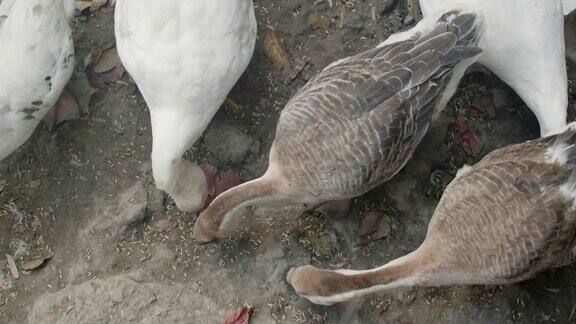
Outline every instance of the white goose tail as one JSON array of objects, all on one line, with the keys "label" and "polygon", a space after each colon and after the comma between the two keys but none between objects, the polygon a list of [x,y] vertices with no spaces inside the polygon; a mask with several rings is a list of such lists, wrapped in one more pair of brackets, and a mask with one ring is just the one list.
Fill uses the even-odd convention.
[{"label": "white goose tail", "polygon": [[574,10],[576,9],[576,0],[562,0],[564,15],[568,15],[569,14]]}]

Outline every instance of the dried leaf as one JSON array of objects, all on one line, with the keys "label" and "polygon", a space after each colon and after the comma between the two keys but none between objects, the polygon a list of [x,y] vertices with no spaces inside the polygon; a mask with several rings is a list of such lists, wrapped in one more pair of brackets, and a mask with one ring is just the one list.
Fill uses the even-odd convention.
[{"label": "dried leaf", "polygon": [[223,173],[219,179],[215,183],[215,192],[216,196],[217,196],[226,191],[241,184],[241,180],[240,176],[236,171],[232,170],[228,170]]},{"label": "dried leaf", "polygon": [[278,64],[284,69],[291,69],[290,63],[285,52],[280,43],[277,37],[273,31],[270,31],[266,36],[264,40],[264,50],[265,54],[273,63]]},{"label": "dried leaf", "polygon": [[109,1],[107,0],[92,0],[91,11],[94,11],[99,9],[103,6]]},{"label": "dried leaf", "polygon": [[373,241],[381,239],[388,236],[389,235],[391,230],[391,226],[389,218],[385,215],[380,220],[376,228],[376,230],[370,237]]},{"label": "dried leaf", "polygon": [[18,268],[17,270],[16,264],[13,258],[10,254],[6,254],[6,256],[7,262],[13,277],[16,279],[20,278],[19,277]]},{"label": "dried leaf", "polygon": [[374,228],[380,218],[382,217],[382,213],[376,212],[368,212],[362,219],[358,228],[357,233],[358,236],[363,236],[368,235],[374,232],[375,230]]},{"label": "dried leaf", "polygon": [[82,11],[88,8],[90,8],[92,12],[93,11],[97,10],[103,6],[109,1],[107,0],[76,0],[75,4],[75,8],[78,10]]},{"label": "dried leaf", "polygon": [[80,115],[79,107],[75,97],[74,97],[66,87],[62,92],[60,96],[55,104],[44,117],[43,120],[47,126],[49,130],[52,130],[62,123],[66,121],[75,120],[79,119]]},{"label": "dried leaf", "polygon": [[100,89],[104,88],[106,84],[112,83],[118,80],[122,77],[124,73],[124,69],[121,64],[110,71],[103,73],[97,74],[93,74],[89,81],[92,87]]},{"label": "dried leaf", "polygon": [[479,136],[467,125],[467,120],[462,117],[458,117],[456,123],[458,130],[458,136],[459,144],[466,154],[473,157],[478,157],[482,149],[483,145],[481,140]]},{"label": "dried leaf", "polygon": [[102,51],[102,53],[99,58],[98,61],[94,67],[94,73],[102,73],[110,71],[120,65],[121,63],[116,47],[113,47]]},{"label": "dried leaf", "polygon": [[340,12],[340,17],[337,26],[338,29],[340,29],[344,26],[344,22],[346,18],[347,15],[346,6],[343,2],[341,5]]},{"label": "dried leaf", "polygon": [[242,307],[244,308],[239,309],[230,315],[224,320],[224,324],[248,324],[250,316],[251,310],[251,308],[247,306]]},{"label": "dried leaf", "polygon": [[313,12],[308,18],[308,22],[314,29],[321,30],[325,30],[327,29],[329,25],[327,21],[319,14],[317,12]]},{"label": "dried leaf", "polygon": [[80,112],[87,112],[92,97],[97,90],[91,86],[89,81],[84,72],[76,71],[73,75],[70,81],[67,86],[72,94],[77,100],[79,106]]},{"label": "dried leaf", "polygon": [[21,269],[29,271],[37,269],[45,265],[52,257],[50,255],[50,257],[34,259],[35,260],[30,260],[26,261],[22,264]]},{"label": "dried leaf", "polygon": [[211,197],[215,197],[216,195],[216,188],[217,172],[216,168],[211,165],[207,164],[203,164],[199,166],[200,168],[203,172],[206,178],[208,191],[208,195]]},{"label": "dried leaf", "polygon": [[299,61],[295,68],[293,68],[288,58],[277,37],[273,31],[270,31],[266,36],[264,40],[264,50],[265,54],[271,62],[273,62],[278,69],[277,74],[279,74],[282,79],[284,83],[288,84],[298,76],[305,66],[306,66],[307,62],[303,60]]},{"label": "dried leaf", "polygon": [[372,212],[367,213],[361,221],[357,231],[356,242],[357,245],[365,245],[372,241],[374,241],[385,237],[389,235],[390,231],[390,223],[389,219],[387,215],[381,212],[372,211]]},{"label": "dried leaf", "polygon": [[80,11],[82,11],[90,7],[91,7],[92,4],[91,1],[85,1],[77,0],[75,3],[75,8]]},{"label": "dried leaf", "polygon": [[176,227],[176,223],[172,220],[168,218],[167,219],[163,219],[158,222],[157,225],[158,229],[161,231],[165,232],[169,232],[175,229]]}]

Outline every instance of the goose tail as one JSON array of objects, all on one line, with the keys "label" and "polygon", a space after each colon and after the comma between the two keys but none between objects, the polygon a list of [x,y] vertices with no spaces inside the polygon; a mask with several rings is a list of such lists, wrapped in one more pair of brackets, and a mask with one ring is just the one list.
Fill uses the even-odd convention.
[{"label": "goose tail", "polygon": [[435,29],[440,32],[447,32],[452,33],[455,37],[455,44],[448,53],[444,56],[444,64],[452,66],[461,61],[478,56],[482,51],[479,44],[482,37],[483,25],[483,19],[478,13],[453,11],[442,14],[437,23]]},{"label": "goose tail", "polygon": [[563,8],[564,15],[568,15],[573,11],[576,9],[576,0],[562,0]]},{"label": "goose tail", "polygon": [[576,170],[576,122],[572,122],[565,127],[560,133],[546,137],[549,144],[548,155],[552,161],[567,165]]}]

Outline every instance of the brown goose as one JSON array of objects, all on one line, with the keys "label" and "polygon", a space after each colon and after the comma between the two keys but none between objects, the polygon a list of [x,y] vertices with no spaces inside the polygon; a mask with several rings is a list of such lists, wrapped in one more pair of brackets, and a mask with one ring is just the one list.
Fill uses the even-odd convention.
[{"label": "brown goose", "polygon": [[491,153],[473,167],[463,168],[445,191],[431,220],[426,239],[417,250],[376,269],[364,271],[338,270],[321,270],[311,266],[303,266],[290,271],[287,279],[297,293],[315,303],[326,305],[344,301],[370,293],[400,286],[427,286],[473,284],[507,284],[525,280],[548,268],[564,266],[576,261],[576,122],[568,127],[564,133],[503,148]]},{"label": "brown goose", "polygon": [[331,64],[306,84],[290,101],[281,113],[274,142],[270,153],[268,170],[262,177],[226,191],[214,200],[200,216],[195,225],[195,238],[201,242],[207,242],[224,235],[225,226],[241,208],[248,206],[279,205],[302,203],[315,207],[333,201],[351,198],[363,194],[393,177],[406,163],[426,132],[446,84],[455,65],[465,60],[467,65],[481,52],[475,45],[478,40],[476,15],[467,13],[450,12],[419,25],[418,31],[403,34],[402,38],[357,55]]}]

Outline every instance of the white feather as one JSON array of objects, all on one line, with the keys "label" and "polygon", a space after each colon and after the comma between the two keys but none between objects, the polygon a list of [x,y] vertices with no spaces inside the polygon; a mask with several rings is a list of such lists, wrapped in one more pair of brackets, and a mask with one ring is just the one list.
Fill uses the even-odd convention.
[{"label": "white feather", "polygon": [[485,24],[483,51],[478,61],[494,73],[515,90],[535,114],[539,121],[542,135],[552,134],[566,126],[567,106],[568,102],[563,21],[565,10],[574,7],[576,0],[535,0],[500,0],[496,1],[478,0],[419,0],[425,17],[432,16],[451,10],[475,11],[482,14]]},{"label": "white feather", "polygon": [[54,104],[71,76],[74,66],[74,51],[71,30],[68,24],[68,15],[63,0],[5,0],[0,3],[0,39],[0,70],[0,137],[0,161],[25,142],[43,117]]},{"label": "white feather", "polygon": [[182,159],[182,155],[201,135],[229,92],[246,68],[252,56],[256,38],[256,23],[252,0],[200,0],[190,1],[168,0],[119,0],[116,5],[115,18],[116,36],[118,51],[124,65],[136,82],[150,109],[153,135],[152,164],[156,185],[169,193],[182,210],[195,210],[203,204],[202,196],[206,190],[202,173],[197,167]]},{"label": "white feather", "polygon": [[564,13],[566,15],[570,14],[575,8],[576,10],[576,0],[562,0]]}]

